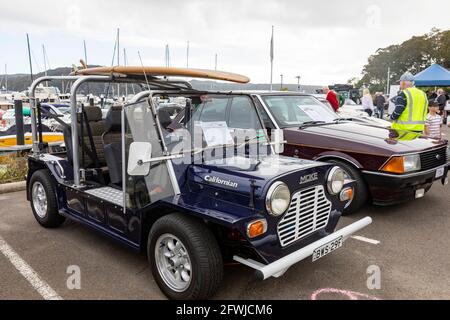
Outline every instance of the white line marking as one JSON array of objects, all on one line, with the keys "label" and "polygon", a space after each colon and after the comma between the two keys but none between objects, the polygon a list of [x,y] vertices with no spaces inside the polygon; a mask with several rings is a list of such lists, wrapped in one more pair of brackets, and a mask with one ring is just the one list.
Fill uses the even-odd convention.
[{"label": "white line marking", "polygon": [[43,280],[39,276],[14,250],[10,247],[4,239],[0,235],[0,251],[11,263],[29,283],[45,300],[63,300],[61,296],[60,296]]},{"label": "white line marking", "polygon": [[367,238],[360,236],[352,236],[351,238],[356,240],[368,243],[375,245],[379,245],[381,243],[380,241]]}]

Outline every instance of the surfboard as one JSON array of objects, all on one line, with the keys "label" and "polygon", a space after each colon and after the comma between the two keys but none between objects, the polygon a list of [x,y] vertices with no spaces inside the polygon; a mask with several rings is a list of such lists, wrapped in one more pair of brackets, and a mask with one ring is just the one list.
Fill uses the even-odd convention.
[{"label": "surfboard", "polygon": [[105,67],[85,68],[80,70],[76,70],[73,74],[78,75],[109,75],[113,74],[126,75],[142,76],[146,75],[150,77],[178,77],[197,78],[226,81],[245,84],[250,82],[249,78],[243,75],[228,72],[198,69],[175,68],[171,67],[125,66],[116,66],[114,67]]}]

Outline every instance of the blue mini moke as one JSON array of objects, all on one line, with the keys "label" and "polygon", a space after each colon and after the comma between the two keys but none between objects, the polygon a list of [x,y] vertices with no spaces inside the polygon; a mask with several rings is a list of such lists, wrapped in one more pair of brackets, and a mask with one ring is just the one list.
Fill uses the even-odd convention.
[{"label": "blue mini moke", "polygon": [[[346,239],[373,221],[368,217],[335,232],[344,207],[353,199],[353,181],[348,181],[340,168],[330,164],[278,156],[282,151],[284,141],[282,131],[267,131],[255,105],[257,101],[249,94],[197,91],[187,82],[178,80],[177,75],[247,83],[242,76],[220,72],[167,68],[112,68],[86,69],[67,77],[44,77],[35,81],[31,88],[33,151],[28,160],[27,196],[36,219],[44,228],[57,228],[68,218],[88,226],[138,251],[146,252],[154,278],[164,294],[171,299],[209,299],[221,285],[225,261],[235,261],[253,269],[260,280],[281,276],[293,265],[309,257],[315,261],[341,247]],[[34,96],[35,89],[43,81],[72,81],[71,98],[71,124],[63,127],[67,153],[50,154],[40,132],[42,114],[39,101]],[[140,85],[140,91],[131,101],[110,107],[105,119],[99,106],[78,104],[77,93],[85,83]],[[176,100],[186,111],[182,128],[175,130],[169,129],[174,116],[158,104]]]}]

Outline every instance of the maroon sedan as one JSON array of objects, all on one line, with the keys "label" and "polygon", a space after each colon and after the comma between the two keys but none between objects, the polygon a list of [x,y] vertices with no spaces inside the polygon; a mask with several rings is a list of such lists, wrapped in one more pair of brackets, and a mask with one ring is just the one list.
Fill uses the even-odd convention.
[{"label": "maroon sedan", "polygon": [[[423,197],[435,181],[441,180],[443,184],[448,184],[449,156],[448,141],[431,139],[415,133],[398,131],[378,126],[365,125],[351,119],[342,119],[314,97],[309,95],[286,93],[237,92],[232,94],[247,97],[257,108],[266,128],[272,130],[281,129],[284,133],[285,146],[283,155],[301,158],[335,163],[343,168],[348,178],[357,181],[353,200],[346,209],[347,214],[356,211],[369,201],[378,205],[390,205]],[[230,129],[240,124],[251,121],[245,109],[238,113],[230,111],[231,104],[224,103],[211,109],[218,108],[226,117],[217,118],[216,121],[225,121]],[[214,116],[214,112],[202,112],[201,104],[195,105],[193,117],[198,121]],[[167,128],[170,132],[181,127],[185,115],[183,111]],[[205,96],[220,95],[220,93],[204,92]]]},{"label": "maroon sedan", "polygon": [[378,205],[390,205],[423,197],[430,189],[434,181],[440,180],[447,185],[450,156],[448,141],[431,139],[415,133],[400,131],[374,126],[364,125],[352,122],[351,119],[340,119],[313,96],[287,93],[266,93],[257,95],[259,109],[268,129],[283,129],[286,143],[284,155],[336,163],[345,170],[349,178],[355,180],[357,185],[353,202],[347,207],[347,214],[356,211],[369,201]]}]

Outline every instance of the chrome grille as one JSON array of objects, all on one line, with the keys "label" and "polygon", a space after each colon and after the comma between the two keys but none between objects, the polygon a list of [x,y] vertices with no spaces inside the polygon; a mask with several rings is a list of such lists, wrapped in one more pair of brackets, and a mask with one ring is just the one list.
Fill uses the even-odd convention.
[{"label": "chrome grille", "polygon": [[283,247],[287,246],[327,226],[331,212],[332,205],[325,195],[325,191],[323,186],[318,186],[303,190],[295,194],[292,198],[290,206],[287,212],[278,225],[278,236]]}]

